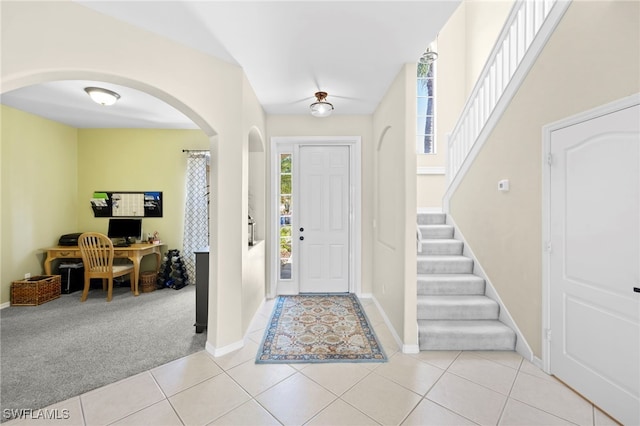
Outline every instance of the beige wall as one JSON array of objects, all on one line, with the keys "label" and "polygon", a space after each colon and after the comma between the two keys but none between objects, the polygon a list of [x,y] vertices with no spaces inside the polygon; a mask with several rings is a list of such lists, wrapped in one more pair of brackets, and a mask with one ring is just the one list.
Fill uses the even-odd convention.
[{"label": "beige wall", "polygon": [[464,35],[465,39],[465,65],[464,69],[465,77],[465,89],[467,96],[473,89],[479,76],[482,71],[509,14],[514,4],[514,0],[466,0],[465,23]]},{"label": "beige wall", "polygon": [[417,350],[417,318],[416,313],[417,283],[415,237],[416,228],[415,123],[411,118],[416,116],[415,92],[416,88],[416,64],[407,64],[402,68],[374,113],[373,120],[374,148],[373,158],[374,170],[374,202],[373,206],[375,227],[373,231],[373,295],[382,307],[398,338],[403,345],[410,346]]},{"label": "beige wall", "polygon": [[[436,51],[440,54],[435,64],[436,68],[436,155],[417,155],[417,167],[445,167],[447,155],[447,135],[451,133],[480,74],[513,5],[513,0],[464,0],[438,34]],[[424,175],[419,174],[417,186],[417,205],[419,209],[438,208],[442,207],[442,198],[446,189],[444,174],[434,174]]]},{"label": "beige wall", "polygon": [[[541,357],[542,309],[541,301],[542,225],[542,127],[547,124],[640,91],[640,3],[633,1],[608,1],[596,2],[574,1],[500,121],[451,200],[451,214],[537,357]],[[496,190],[498,179],[510,179],[510,192],[501,194]]]},{"label": "beige wall", "polygon": [[[211,227],[210,309],[207,348],[217,354],[243,343],[242,292],[243,261],[246,257],[246,193],[247,179],[243,178],[247,146],[243,141],[248,135],[249,124],[243,118],[247,112],[262,109],[257,105],[246,105],[256,101],[245,95],[244,76],[240,68],[98,13],[72,2],[2,2],[2,90],[7,91],[31,84],[58,79],[79,79],[100,80],[129,86],[149,93],[167,102],[189,116],[209,137],[213,160],[212,189],[216,196],[212,204]],[[255,122],[255,126],[264,134],[264,123]]]},{"label": "beige wall", "polygon": [[33,276],[42,274],[45,255],[42,249],[56,244],[60,235],[76,231],[78,225],[77,172],[78,158],[76,129],[5,106],[0,106],[2,122],[1,133],[1,168],[2,182],[1,191],[2,209],[1,234],[2,256],[0,260],[0,305],[10,302],[10,287],[12,281],[23,279],[26,272]]},{"label": "beige wall", "polygon": [[441,210],[443,195],[446,189],[446,176],[442,173],[432,174],[420,174],[419,170],[416,180],[417,180],[417,206],[418,210]]},{"label": "beige wall", "polygon": [[[245,223],[242,239],[248,242],[248,229],[247,220],[250,213],[256,221],[257,239],[264,239],[266,204],[266,168],[267,160],[265,144],[266,122],[266,117],[247,78],[243,74],[242,83],[242,108],[243,129],[242,154],[243,158],[242,213]],[[246,242],[243,247],[242,260],[242,293],[241,304],[242,316],[241,328],[243,335],[248,331],[255,313],[264,301],[266,292],[265,243],[261,242],[250,249]]]}]

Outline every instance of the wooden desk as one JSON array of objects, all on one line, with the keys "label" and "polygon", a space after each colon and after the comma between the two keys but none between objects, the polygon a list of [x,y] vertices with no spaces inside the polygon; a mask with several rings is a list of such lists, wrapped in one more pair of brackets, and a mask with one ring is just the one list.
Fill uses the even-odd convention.
[{"label": "wooden desk", "polygon": [[[114,247],[114,259],[123,258],[129,259],[133,262],[135,275],[134,284],[134,295],[139,296],[138,286],[140,271],[140,264],[143,257],[150,254],[155,254],[157,263],[156,272],[159,270],[162,260],[161,248],[163,244],[154,244],[143,243],[139,244],[133,244],[128,247]],[[51,262],[55,259],[65,258],[82,259],[82,256],[79,247],[75,246],[58,246],[47,249],[47,256],[44,262],[45,275],[51,275]]]}]

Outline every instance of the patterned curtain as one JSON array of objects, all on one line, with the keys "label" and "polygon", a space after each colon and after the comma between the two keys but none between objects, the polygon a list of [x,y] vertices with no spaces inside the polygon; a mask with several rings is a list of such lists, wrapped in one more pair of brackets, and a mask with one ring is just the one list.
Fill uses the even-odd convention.
[{"label": "patterned curtain", "polygon": [[209,246],[209,200],[210,196],[208,183],[209,153],[199,152],[188,152],[187,169],[185,215],[184,226],[183,248],[182,255],[191,283],[195,283],[195,258],[194,251],[200,250]]}]

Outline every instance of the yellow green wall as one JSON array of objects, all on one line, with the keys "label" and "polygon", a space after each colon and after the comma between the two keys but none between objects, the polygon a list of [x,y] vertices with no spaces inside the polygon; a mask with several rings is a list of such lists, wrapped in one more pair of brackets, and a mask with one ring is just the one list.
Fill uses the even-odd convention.
[{"label": "yellow green wall", "polygon": [[108,219],[94,217],[89,201],[94,191],[163,191],[163,216],[159,218],[143,218],[143,231],[152,233],[157,231],[166,248],[176,248],[181,249],[184,223],[184,211],[187,155],[181,151],[185,149],[209,149],[209,140],[201,130],[120,129],[78,129],[78,231],[107,231]]},{"label": "yellow green wall", "polygon": [[1,188],[2,208],[2,255],[0,265],[0,305],[10,302],[10,282],[24,278],[26,272],[33,276],[43,273],[44,249],[56,244],[60,235],[76,231],[78,218],[77,177],[78,154],[76,129],[5,106],[0,106],[2,118],[1,137],[2,152],[1,159],[2,184]]},{"label": "yellow green wall", "polygon": [[[163,218],[143,218],[144,232],[158,231],[167,248],[182,248],[185,189],[186,155],[181,149],[209,149],[209,140],[201,130],[111,129],[77,129],[2,105],[2,275],[0,303],[10,302],[10,282],[24,277],[27,272],[34,275],[43,273],[44,249],[57,244],[59,236],[66,233],[88,231],[107,232],[108,219],[94,217],[88,201],[95,190],[134,191],[155,190],[164,192]],[[144,259],[142,270],[154,268],[155,259]]]}]

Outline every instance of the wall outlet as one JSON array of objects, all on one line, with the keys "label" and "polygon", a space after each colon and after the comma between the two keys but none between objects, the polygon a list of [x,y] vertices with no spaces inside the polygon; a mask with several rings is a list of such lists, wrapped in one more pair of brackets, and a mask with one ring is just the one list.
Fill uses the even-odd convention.
[{"label": "wall outlet", "polygon": [[29,272],[24,274],[24,279],[28,279],[32,276],[31,275]]},{"label": "wall outlet", "polygon": [[498,182],[498,191],[503,192],[508,192],[510,188],[509,181],[508,179],[503,179]]}]

